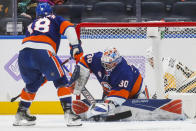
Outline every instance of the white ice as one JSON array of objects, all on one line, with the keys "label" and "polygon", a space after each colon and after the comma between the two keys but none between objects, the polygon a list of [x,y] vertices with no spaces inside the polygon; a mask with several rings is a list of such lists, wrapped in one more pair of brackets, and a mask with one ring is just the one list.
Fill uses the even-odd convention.
[{"label": "white ice", "polygon": [[37,115],[37,119],[36,124],[35,126],[17,127],[12,126],[12,124],[14,120],[14,116],[12,115],[0,115],[0,131],[196,131],[196,124],[192,124],[192,120],[180,121],[139,121],[119,122],[83,122],[83,126],[79,127],[66,127],[65,122],[64,124],[64,119],[63,115]]}]

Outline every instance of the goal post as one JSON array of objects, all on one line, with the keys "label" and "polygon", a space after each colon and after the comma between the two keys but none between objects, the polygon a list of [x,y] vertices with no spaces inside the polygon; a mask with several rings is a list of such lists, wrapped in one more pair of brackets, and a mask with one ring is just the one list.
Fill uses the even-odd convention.
[{"label": "goal post", "polygon": [[[155,83],[154,86],[155,86],[154,88],[158,99],[159,97],[160,99],[165,97],[165,95],[164,88],[160,88],[158,87],[163,87],[164,84],[163,75],[164,77],[163,72],[163,67],[161,61],[161,51],[160,47],[161,41],[161,35],[160,31],[158,27],[148,27],[147,30],[146,34],[147,38],[151,40],[151,45],[152,53],[151,51],[153,57],[154,65],[153,64],[154,68],[153,66],[154,70],[150,73],[154,74],[152,79],[154,78],[155,81],[153,82]],[[146,84],[145,82],[144,84]]]},{"label": "goal post", "polygon": [[[168,70],[167,65],[172,66],[177,60],[184,65],[177,64],[179,70],[182,66],[181,72],[185,74],[188,73],[183,69],[189,68],[193,71],[193,75],[196,70],[196,62],[194,62],[194,58],[196,58],[196,22],[145,22],[143,23],[81,23],[76,26],[76,31],[78,36],[82,41],[84,52],[86,54],[93,53],[97,51],[103,51],[106,47],[111,46],[115,46],[119,51],[121,55],[125,57],[129,64],[135,65],[140,71],[145,82],[142,84],[147,84],[148,89],[151,97],[156,93],[159,99],[160,98],[170,97],[170,93],[179,95],[185,93],[187,94],[192,93],[194,96],[196,93],[196,88],[194,84],[188,88],[186,90],[190,91],[185,92],[185,89],[179,90],[179,89],[183,87],[178,87],[178,79],[172,79],[174,77],[182,75],[175,71],[171,71],[171,74],[167,73]],[[90,92],[94,93],[95,97],[99,98],[97,91],[102,89],[95,89],[95,86],[101,86],[96,83],[94,76],[91,76],[87,86],[89,88]],[[151,47],[153,48],[152,54],[154,58],[155,65],[154,69],[149,69],[147,63],[149,62],[146,58],[146,50]],[[166,64],[161,60],[163,59],[170,58],[174,59],[174,62],[170,61]],[[173,72],[175,76],[171,77],[167,77],[168,82],[165,78],[166,73],[172,76]],[[179,81],[183,81],[181,78]],[[169,84],[169,86],[165,85]]]}]

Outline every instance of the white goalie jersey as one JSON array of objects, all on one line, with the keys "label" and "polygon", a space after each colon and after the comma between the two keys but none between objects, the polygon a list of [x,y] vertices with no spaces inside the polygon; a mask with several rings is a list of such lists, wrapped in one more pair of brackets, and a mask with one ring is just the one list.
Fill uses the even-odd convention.
[{"label": "white goalie jersey", "polygon": [[[167,57],[162,59],[161,61],[163,66],[164,80],[164,90],[167,98],[167,93],[170,92],[192,93],[196,93],[196,72],[190,69],[185,65],[181,62],[175,59],[176,58]],[[146,68],[145,85],[147,86],[150,93],[150,97],[152,97],[153,94],[155,94],[156,88],[152,80],[155,78],[152,73],[154,65],[152,53],[151,54],[152,50],[149,50],[148,49],[146,58],[147,58],[146,64]]]},{"label": "white goalie jersey", "polygon": [[183,93],[190,92],[194,92],[194,90],[193,90],[196,86],[196,79],[194,71],[190,70],[189,68],[179,61],[173,58],[167,57],[169,58],[163,58],[162,62],[163,64],[164,77],[164,81],[165,93],[167,93],[169,91],[181,92]]}]

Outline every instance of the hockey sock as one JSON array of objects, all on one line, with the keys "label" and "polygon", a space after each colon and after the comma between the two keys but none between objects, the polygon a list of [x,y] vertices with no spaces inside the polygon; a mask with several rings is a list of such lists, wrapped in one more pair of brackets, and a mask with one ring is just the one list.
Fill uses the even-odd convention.
[{"label": "hockey sock", "polygon": [[28,109],[30,106],[32,101],[34,100],[35,96],[36,93],[30,93],[28,92],[24,89],[23,89],[21,95],[21,102],[20,102],[22,106]]},{"label": "hockey sock", "polygon": [[58,89],[57,93],[61,103],[62,107],[64,111],[65,112],[71,109],[71,100],[72,102],[71,88],[69,87],[62,87],[58,88]]}]

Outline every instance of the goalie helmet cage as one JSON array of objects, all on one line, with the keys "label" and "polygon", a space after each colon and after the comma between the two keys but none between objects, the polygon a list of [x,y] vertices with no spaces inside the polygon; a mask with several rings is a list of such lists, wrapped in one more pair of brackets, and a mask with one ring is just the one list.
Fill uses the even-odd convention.
[{"label": "goalie helmet cage", "polygon": [[[161,63],[161,57],[168,57],[175,58],[184,63],[189,67],[189,66],[193,68],[196,67],[196,63],[191,62],[191,58],[195,58],[196,57],[195,53],[194,48],[196,49],[195,39],[196,37],[196,22],[148,22],[144,23],[81,23],[76,26],[76,31],[78,36],[83,42],[84,53],[92,53],[97,51],[102,50],[106,47],[113,45],[120,51],[121,55],[125,56],[126,59],[132,64],[139,68],[139,69],[145,80],[146,71],[145,67],[146,59],[145,60],[146,51],[149,47],[153,47],[153,53],[155,60],[155,65],[156,67],[154,71],[154,78],[150,81],[155,83],[155,89],[160,98],[164,98],[165,94],[174,91],[172,87],[166,91],[164,88],[163,77],[163,67]],[[189,88],[189,93],[195,93],[196,90],[193,88]],[[171,81],[176,82],[172,78]],[[182,90],[180,91],[177,92],[182,92]]]}]

